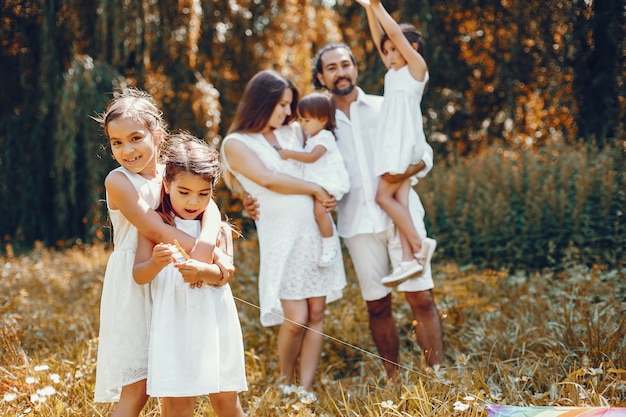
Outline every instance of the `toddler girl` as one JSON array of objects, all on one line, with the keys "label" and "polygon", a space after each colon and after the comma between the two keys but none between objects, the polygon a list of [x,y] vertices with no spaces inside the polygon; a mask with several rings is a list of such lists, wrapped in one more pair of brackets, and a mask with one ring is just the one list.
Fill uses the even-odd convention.
[{"label": "toddler girl", "polygon": [[[297,108],[299,119],[305,138],[303,152],[284,149],[277,149],[282,159],[293,159],[304,163],[304,179],[318,184],[339,201],[349,190],[350,185],[349,177],[339,150],[333,132],[335,128],[335,107],[331,98],[328,94],[321,92],[314,92],[300,99]],[[318,265],[324,267],[333,263],[340,251],[339,244],[332,218],[320,201],[315,200],[314,207],[314,213],[322,238],[322,253],[318,260]]]}]

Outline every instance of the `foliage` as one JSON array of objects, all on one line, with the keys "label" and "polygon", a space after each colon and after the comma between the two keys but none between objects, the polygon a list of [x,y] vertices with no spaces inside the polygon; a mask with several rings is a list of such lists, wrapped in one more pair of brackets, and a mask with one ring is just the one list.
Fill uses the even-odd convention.
[{"label": "foliage", "polygon": [[[258,247],[253,235],[236,241],[237,274],[232,284],[243,329],[249,390],[239,395],[250,416],[476,416],[486,416],[485,404],[588,406],[626,407],[626,310],[626,271],[597,267],[589,268],[573,262],[563,264],[558,272],[550,269],[532,273],[523,270],[462,268],[452,263],[433,262],[436,285],[434,292],[443,324],[446,359],[441,368],[427,368],[416,341],[409,306],[398,296],[394,296],[394,315],[399,327],[401,372],[397,382],[386,381],[381,361],[377,356],[368,328],[367,315],[349,259],[345,257],[349,281],[343,299],[328,305],[325,321],[326,342],[315,385],[319,402],[305,405],[290,397],[283,397],[275,387],[279,368],[276,351],[276,328],[260,327],[257,295]],[[0,259],[0,414],[6,416],[30,415],[63,416],[85,415],[100,416],[109,415],[112,406],[93,403],[101,282],[109,250],[100,244],[57,251],[38,246],[30,253],[17,257],[10,253]],[[209,401],[203,397],[197,403],[197,414],[213,416]],[[143,415],[159,416],[157,401],[151,399]]]},{"label": "foliage", "polygon": [[426,209],[427,230],[439,241],[438,253],[463,265],[470,263],[488,265],[495,267],[533,267],[558,266],[567,256],[586,264],[624,265],[626,242],[626,182],[624,152],[622,146],[608,146],[601,150],[589,145],[581,144],[574,146],[555,144],[535,149],[518,150],[496,144],[468,158],[451,157],[446,161],[441,161],[425,179],[416,187]]},{"label": "foliage", "polygon": [[[344,41],[352,46],[359,63],[360,84],[366,91],[381,92],[384,69],[369,36],[362,7],[353,0],[337,1],[309,0],[235,1],[195,0],[61,1],[9,0],[2,3],[0,33],[0,98],[0,178],[0,236],[15,245],[30,248],[36,239],[51,244],[99,239],[104,219],[102,181],[110,161],[96,150],[101,139],[88,117],[102,108],[119,83],[135,85],[152,93],[163,108],[171,130],[184,129],[217,145],[228,127],[246,81],[261,68],[273,68],[291,77],[303,93],[311,89],[311,60],[316,50],[329,41]],[[472,153],[489,144],[504,142],[511,146],[544,145],[555,140],[572,142],[580,138],[598,144],[623,141],[626,104],[623,91],[625,18],[622,1],[503,0],[498,2],[437,0],[389,0],[384,3],[398,20],[413,22],[425,35],[431,79],[423,105],[427,134],[438,155]]]}]

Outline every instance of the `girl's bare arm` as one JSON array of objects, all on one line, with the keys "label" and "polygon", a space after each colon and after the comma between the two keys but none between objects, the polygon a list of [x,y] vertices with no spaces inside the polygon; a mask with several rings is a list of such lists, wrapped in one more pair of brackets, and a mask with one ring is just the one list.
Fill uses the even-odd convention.
[{"label": "girl's bare arm", "polygon": [[384,31],[389,37],[391,41],[399,51],[407,62],[411,74],[417,81],[423,81],[427,70],[427,65],[422,55],[415,50],[403,33],[398,24],[387,11],[379,0],[371,0],[370,8]]},{"label": "girl's bare arm", "polygon": [[313,148],[311,152],[300,152],[286,149],[282,149],[278,151],[282,159],[291,159],[299,161],[305,163],[311,163],[316,161],[322,157],[328,150],[322,145],[318,145]]},{"label": "girl's bare arm", "polygon": [[[219,211],[213,201],[207,209],[207,225],[203,224],[201,236],[197,239],[179,230],[175,227],[164,223],[160,215],[150,207],[147,203],[138,193],[128,178],[122,172],[111,172],[105,180],[109,203],[113,209],[119,209],[126,218],[138,229],[140,233],[153,242],[159,243],[163,242],[171,243],[176,239],[194,258],[197,256],[212,262],[214,245],[220,225]],[[196,249],[198,241],[205,242]],[[214,218],[217,212],[217,220]]]}]

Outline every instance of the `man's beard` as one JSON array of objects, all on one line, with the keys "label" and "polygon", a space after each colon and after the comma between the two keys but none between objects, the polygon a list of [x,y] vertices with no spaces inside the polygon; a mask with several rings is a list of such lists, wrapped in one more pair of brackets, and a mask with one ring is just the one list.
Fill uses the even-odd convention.
[{"label": "man's beard", "polygon": [[334,94],[338,96],[346,96],[348,95],[354,90],[355,86],[349,78],[344,78],[339,79],[335,81],[334,86],[336,86],[337,82],[342,81],[340,80],[345,80],[349,81],[350,85],[347,88],[343,89],[339,89],[336,87],[333,88],[329,91]]}]

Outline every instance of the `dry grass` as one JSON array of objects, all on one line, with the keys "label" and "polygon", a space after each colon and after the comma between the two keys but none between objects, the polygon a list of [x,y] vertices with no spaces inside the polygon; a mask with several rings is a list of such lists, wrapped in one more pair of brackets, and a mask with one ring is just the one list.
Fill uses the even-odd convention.
[{"label": "dry grass", "polygon": [[[258,257],[255,239],[237,241],[238,274],[232,285],[238,304],[245,340],[249,390],[240,396],[250,416],[486,416],[485,404],[626,406],[626,271],[610,271],[597,266],[590,269],[576,265],[562,265],[558,273],[550,271],[535,272],[465,268],[435,258],[436,298],[444,323],[446,363],[438,369],[426,369],[412,330],[411,317],[400,296],[395,297],[395,312],[400,331],[402,372],[399,382],[387,383],[368,330],[366,311],[348,260],[349,284],[342,299],[327,308],[326,329],[328,336],[317,382],[318,403],[306,405],[280,395],[274,386],[278,373],[275,339],[276,328],[262,328],[258,321],[256,275]],[[109,252],[99,245],[54,251],[39,247],[26,256],[1,258],[0,305],[0,416],[108,416],[111,406],[93,403],[99,303],[102,276]],[[198,400],[198,415],[213,416],[208,399]],[[151,399],[143,415],[158,416],[157,402]]]}]

